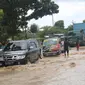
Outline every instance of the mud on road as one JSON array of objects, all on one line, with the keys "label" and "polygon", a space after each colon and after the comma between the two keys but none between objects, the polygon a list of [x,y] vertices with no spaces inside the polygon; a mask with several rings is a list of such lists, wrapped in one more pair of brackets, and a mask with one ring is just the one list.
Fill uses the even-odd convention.
[{"label": "mud on road", "polygon": [[[82,49],[78,52],[79,51],[75,51],[75,49],[72,49],[70,53],[70,57],[68,59],[64,58],[64,56],[62,53],[58,58],[57,56],[53,57],[46,57],[38,61],[34,64],[31,64],[29,63],[26,65],[11,66],[7,67],[0,68],[0,85],[69,85],[67,84],[72,85],[85,85],[84,81],[83,81],[85,78],[83,72],[84,74],[85,70],[83,69],[85,66],[84,61],[85,63],[85,55],[84,48],[82,51]],[[78,81],[80,80],[80,83],[74,81],[77,80],[75,81],[79,80]],[[75,84],[72,83],[74,82]]]}]

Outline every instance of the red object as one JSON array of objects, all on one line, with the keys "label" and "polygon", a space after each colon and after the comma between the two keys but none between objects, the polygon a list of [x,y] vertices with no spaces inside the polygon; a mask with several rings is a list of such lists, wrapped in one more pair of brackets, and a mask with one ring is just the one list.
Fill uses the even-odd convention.
[{"label": "red object", "polygon": [[77,49],[78,51],[79,49],[80,45],[78,44],[76,45]]},{"label": "red object", "polygon": [[52,52],[53,51],[61,50],[60,49],[60,44],[58,44],[51,47]]}]

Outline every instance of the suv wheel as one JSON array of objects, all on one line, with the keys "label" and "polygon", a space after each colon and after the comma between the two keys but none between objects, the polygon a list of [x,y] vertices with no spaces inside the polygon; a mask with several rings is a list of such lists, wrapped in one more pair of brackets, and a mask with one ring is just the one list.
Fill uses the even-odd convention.
[{"label": "suv wheel", "polygon": [[[36,55],[31,55],[29,58],[30,63],[34,63],[38,60],[39,56],[35,54]],[[38,57],[38,58],[37,59],[37,57]]]}]

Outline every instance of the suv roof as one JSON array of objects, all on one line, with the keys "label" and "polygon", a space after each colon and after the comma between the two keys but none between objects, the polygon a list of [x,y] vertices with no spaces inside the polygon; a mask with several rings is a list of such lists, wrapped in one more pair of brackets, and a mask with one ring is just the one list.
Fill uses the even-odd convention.
[{"label": "suv roof", "polygon": [[38,47],[40,46],[40,43],[35,39],[29,39],[25,40],[18,40],[8,42],[10,43],[15,43],[19,42],[23,43],[27,44],[25,43],[35,42]]},{"label": "suv roof", "polygon": [[38,41],[35,39],[29,39],[25,40],[19,40],[9,41],[12,42],[23,42],[30,41],[28,42],[33,41]]}]

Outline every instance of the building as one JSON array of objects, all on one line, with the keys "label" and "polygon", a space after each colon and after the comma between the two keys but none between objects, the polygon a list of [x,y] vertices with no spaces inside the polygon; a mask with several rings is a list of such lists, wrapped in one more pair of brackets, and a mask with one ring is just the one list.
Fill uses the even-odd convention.
[{"label": "building", "polygon": [[80,35],[80,32],[82,29],[85,34],[85,23],[74,23],[73,26],[73,32],[77,34],[75,35]]},{"label": "building", "polygon": [[80,37],[81,40],[85,40],[85,23],[74,23],[73,26],[73,32],[77,34],[76,35]]}]

